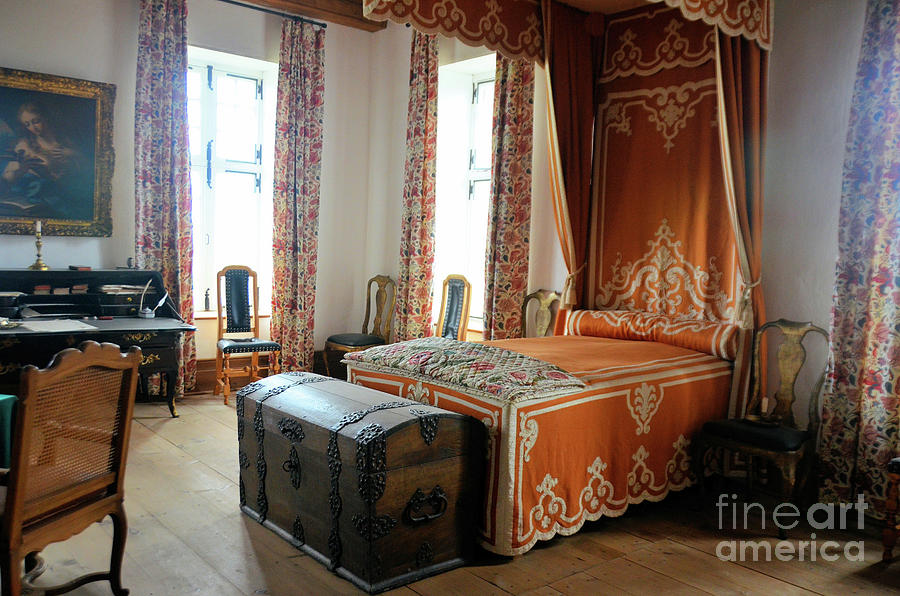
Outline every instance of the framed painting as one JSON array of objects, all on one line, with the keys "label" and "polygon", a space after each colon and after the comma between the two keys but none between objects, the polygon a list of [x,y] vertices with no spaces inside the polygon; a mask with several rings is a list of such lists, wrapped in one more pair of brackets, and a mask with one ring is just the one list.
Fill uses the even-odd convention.
[{"label": "framed painting", "polygon": [[43,235],[82,236],[110,236],[112,231],[111,210],[111,181],[114,165],[114,152],[112,142],[115,85],[4,68],[0,68],[0,234],[32,234],[35,220],[41,220]]}]

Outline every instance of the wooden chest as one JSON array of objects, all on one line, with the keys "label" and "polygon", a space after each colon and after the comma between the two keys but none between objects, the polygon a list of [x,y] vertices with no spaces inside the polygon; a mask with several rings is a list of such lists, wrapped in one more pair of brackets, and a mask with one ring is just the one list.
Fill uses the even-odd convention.
[{"label": "wooden chest", "polygon": [[369,593],[383,591],[466,563],[475,545],[475,520],[480,516],[485,438],[485,427],[475,419],[312,373],[282,373],[244,387],[236,396],[238,423],[241,510]]}]

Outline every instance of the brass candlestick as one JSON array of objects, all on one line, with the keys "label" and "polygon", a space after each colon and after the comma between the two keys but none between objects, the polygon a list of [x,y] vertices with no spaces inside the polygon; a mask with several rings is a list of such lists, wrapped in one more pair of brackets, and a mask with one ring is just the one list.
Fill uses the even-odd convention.
[{"label": "brass candlestick", "polygon": [[35,235],[36,253],[37,253],[35,262],[28,268],[31,270],[37,270],[44,271],[49,270],[49,266],[43,262],[41,254],[42,246],[43,245],[42,240],[41,227],[39,222],[36,226]]}]

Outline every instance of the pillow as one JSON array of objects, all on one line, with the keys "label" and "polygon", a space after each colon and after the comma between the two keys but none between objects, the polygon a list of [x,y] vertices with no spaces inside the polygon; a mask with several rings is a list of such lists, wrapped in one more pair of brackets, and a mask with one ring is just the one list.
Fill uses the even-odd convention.
[{"label": "pillow", "polygon": [[678,319],[659,314],[631,311],[622,311],[578,310],[569,315],[566,327],[567,334],[631,340],[655,341],[690,349],[733,361],[737,354],[741,330],[739,326],[732,324],[690,319]]}]

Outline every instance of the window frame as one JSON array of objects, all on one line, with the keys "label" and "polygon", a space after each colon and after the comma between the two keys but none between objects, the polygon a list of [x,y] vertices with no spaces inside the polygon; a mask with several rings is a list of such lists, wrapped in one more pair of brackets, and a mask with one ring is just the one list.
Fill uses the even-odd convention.
[{"label": "window frame", "polygon": [[[195,148],[190,142],[192,200],[200,203],[192,209],[192,216],[201,218],[200,222],[192,222],[194,270],[192,276],[195,312],[208,316],[216,311],[216,249],[217,243],[216,208],[216,179],[223,174],[230,173],[252,175],[255,198],[258,240],[253,259],[243,263],[256,270],[260,281],[259,315],[267,316],[271,310],[272,262],[272,197],[274,166],[275,99],[278,69],[278,64],[190,46],[188,52],[188,72],[197,72],[201,78],[201,105],[200,146]],[[253,150],[255,163],[218,156],[218,97],[219,76],[253,80],[257,87],[258,128]],[[205,292],[209,289],[209,310],[205,310]],[[199,181],[200,188],[195,188],[194,181]]]}]

